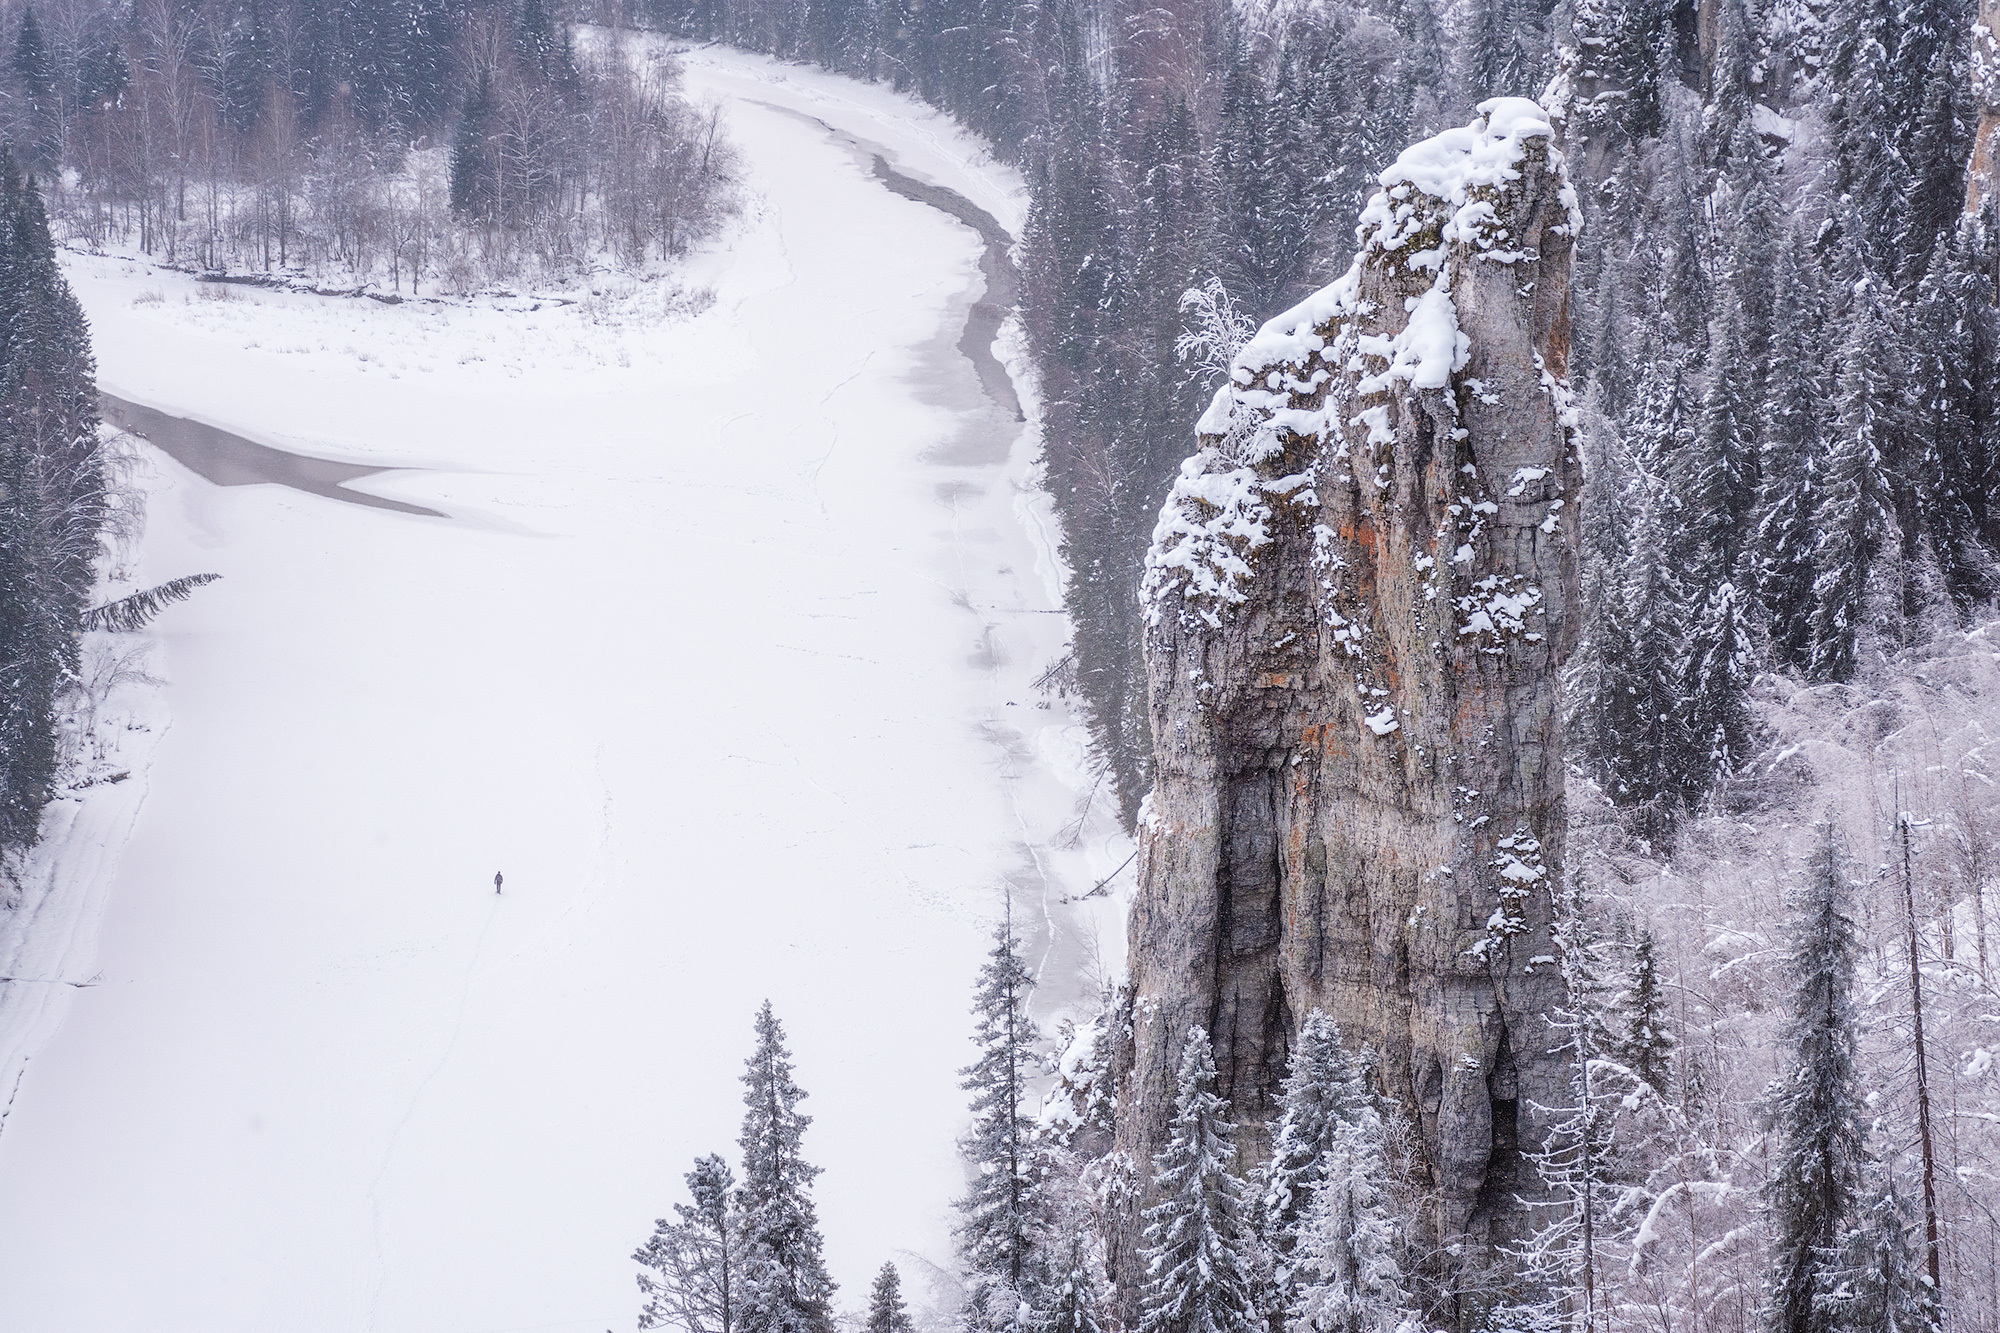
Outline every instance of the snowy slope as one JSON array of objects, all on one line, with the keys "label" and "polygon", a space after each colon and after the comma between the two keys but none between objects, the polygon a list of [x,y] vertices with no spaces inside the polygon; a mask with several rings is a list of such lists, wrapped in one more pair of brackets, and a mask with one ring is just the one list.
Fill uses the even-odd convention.
[{"label": "snowy slope", "polygon": [[1118,903],[1060,906],[1128,855],[1102,801],[1069,847],[1078,730],[1027,686],[1065,640],[1043,510],[1024,489],[1034,441],[987,406],[954,342],[980,282],[972,232],[886,190],[798,109],[886,147],[899,165],[1019,224],[1018,184],[940,121],[879,90],[710,50],[690,78],[722,100],[758,195],[747,228],[688,281],[714,285],[715,305],[692,320],[659,318],[683,299],[662,286],[532,313],[249,294],[221,302],[127,261],[76,258],[69,271],[93,321],[106,391],[292,449],[417,467],[357,484],[453,515],[420,519],[264,486],[217,488],[159,459],[142,562],[149,580],[211,569],[226,577],[159,621],[170,721],[112,883],[96,956],[68,958],[71,975],[101,974],[34,1059],[0,1136],[0,1331],[439,1332],[628,1328],[637,1306],[627,1254],[676,1199],[692,1156],[732,1148],[753,1005],[769,995],[788,1026],[806,1088],[830,1259],[850,1306],[882,1260],[905,1251],[945,1261],[971,979],[1008,881],[1033,920],[1053,991],[1071,996],[1094,937],[1117,964]]}]

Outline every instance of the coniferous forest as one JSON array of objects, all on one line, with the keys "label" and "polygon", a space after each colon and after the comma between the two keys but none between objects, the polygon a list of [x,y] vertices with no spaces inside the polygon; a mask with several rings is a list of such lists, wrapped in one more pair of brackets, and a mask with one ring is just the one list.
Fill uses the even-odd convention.
[{"label": "coniferous forest", "polygon": [[[1132,819],[1152,781],[1139,583],[1152,526],[1220,370],[1254,327],[1338,274],[1353,254],[1352,220],[1395,152],[1500,94],[1539,96],[1562,109],[1584,224],[1576,256],[1571,374],[1586,464],[1583,634],[1564,681],[1580,862],[1560,933],[1569,1007],[1551,1021],[1575,1073],[1553,1142],[1522,1146],[1523,1190],[1548,1200],[1498,1276],[1411,1249],[1395,1221],[1427,1206],[1402,1107],[1378,1105],[1319,1019],[1298,1038],[1270,1158],[1239,1152],[1205,1033],[1188,1033],[1169,1154],[1150,1164],[1108,1156],[1111,1054],[1131,1002],[1110,996],[1098,1029],[1057,1054],[1061,1107],[1029,1170],[979,1111],[966,1228],[967,1326],[1237,1330],[1988,1328],[1994,1306],[1986,1215],[1982,1020],[1989,995],[1981,866],[1991,827],[1977,724],[1953,732],[1961,635],[1990,613],[2000,535],[2000,431],[1995,428],[1996,212],[1968,171],[1978,121],[1974,14],[1967,4],[1510,3],[674,5],[621,10],[688,37],[740,45],[906,88],[980,131],[1029,181],[1024,321],[1042,394],[1046,479],[1064,521],[1074,655],[1050,679],[1086,703],[1108,792]],[[1839,735],[1855,777],[1817,791],[1796,761],[1838,714],[1881,695],[1877,733]],[[1138,1272],[1105,1271],[1108,1254],[1070,1243],[1079,1213],[1110,1227],[1133,1192],[1149,1201]],[[1928,752],[1937,820],[1883,812],[1890,774],[1922,770]],[[1774,875],[1755,831],[1776,824],[1811,854]],[[1848,850],[1833,829],[1872,826],[1880,845]]]},{"label": "coniferous forest", "polygon": [[1559,75],[1573,116],[1574,172],[1587,219],[1578,259],[1572,380],[1590,418],[1590,617],[1569,690],[1578,757],[1590,779],[1656,834],[1739,772],[1753,744],[1744,696],[1759,669],[1845,682],[1884,652],[1948,630],[1991,596],[2000,512],[1988,513],[2000,475],[1990,389],[1994,257],[1987,209],[1966,199],[1974,129],[1973,12],[1965,3],[1476,3],[1094,6],[1072,3],[678,7],[656,0],[640,16],[673,30],[895,83],[948,110],[1024,169],[1035,203],[1022,250],[1029,338],[1042,382],[1049,484],[1064,514],[1076,630],[1074,676],[1127,819],[1150,784],[1140,613],[1132,593],[1154,520],[1211,386],[1201,349],[1243,334],[1338,274],[1352,256],[1352,220],[1393,155],[1496,94],[1537,96]]},{"label": "coniferous forest", "polygon": [[39,819],[57,781],[60,716],[75,668],[86,606],[96,582],[100,532],[108,518],[105,464],[100,440],[95,372],[85,320],[58,267],[55,245],[36,181],[10,153],[0,158],[0,368],[0,461],[0,665],[0,847],[12,851],[35,841]]},{"label": "coniferous forest", "polygon": [[541,1],[389,0],[385,3],[59,3],[20,7],[10,38],[4,132],[22,158],[52,182],[51,203],[66,237],[95,248],[124,245],[190,270],[268,275],[333,288],[371,284],[389,293],[465,292],[504,282],[572,283],[602,269],[641,267],[713,234],[734,208],[732,153],[716,119],[687,104],[670,68],[579,49],[568,23]]},{"label": "coniferous forest", "polygon": [[1059,518],[1070,645],[1040,676],[1088,726],[1093,800],[1129,832],[1149,828],[1156,718],[1146,679],[1148,548],[1205,409],[1255,330],[1334,281],[1356,256],[1355,221],[1404,147],[1476,118],[1489,97],[1535,98],[1556,124],[1578,211],[1567,348],[1583,489],[1577,643],[1563,672],[1568,867],[1547,890],[1550,950],[1527,964],[1561,997],[1532,1039],[1563,1071],[1546,1138],[1514,1140],[1515,1094],[1491,1088],[1493,1248],[1480,1254],[1412,1221],[1447,1210],[1423,1132],[1437,1105],[1385,1095],[1382,1056],[1319,1008],[1269,1018],[1282,1084],[1246,1087],[1218,1024],[1178,1025],[1164,1147],[1145,1161],[1117,1147],[1144,1001],[1107,975],[1092,1008],[1046,1025],[1012,903],[975,980],[952,1273],[886,1260],[867,1295],[834,1287],[792,1049],[769,1001],[756,1013],[736,1156],[705,1152],[637,1251],[640,1327],[695,1333],[1089,1333],[2000,1333],[2000,977],[1986,928],[2000,817],[1987,720],[2000,685],[1990,633],[2000,588],[2000,204],[1986,158],[2000,105],[2000,49],[1967,0],[581,0],[40,0],[7,8],[0,57],[0,849],[30,849],[57,789],[84,632],[134,629],[208,575],[95,608],[107,530],[120,521],[87,328],[57,250],[330,293],[439,297],[656,270],[730,234],[751,195],[723,117],[684,95],[677,66],[603,39],[620,27],[740,48],[905,92],[948,114],[1020,173],[1030,200],[1014,253],[1043,484]]}]

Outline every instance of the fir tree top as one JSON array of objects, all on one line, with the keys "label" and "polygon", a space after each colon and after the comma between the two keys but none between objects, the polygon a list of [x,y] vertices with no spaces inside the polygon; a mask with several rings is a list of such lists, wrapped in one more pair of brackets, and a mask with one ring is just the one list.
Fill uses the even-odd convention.
[{"label": "fir tree top", "polygon": [[908,1312],[902,1297],[899,1271],[893,1262],[886,1262],[877,1275],[871,1290],[870,1305],[865,1326],[866,1333],[914,1333],[914,1322]]}]

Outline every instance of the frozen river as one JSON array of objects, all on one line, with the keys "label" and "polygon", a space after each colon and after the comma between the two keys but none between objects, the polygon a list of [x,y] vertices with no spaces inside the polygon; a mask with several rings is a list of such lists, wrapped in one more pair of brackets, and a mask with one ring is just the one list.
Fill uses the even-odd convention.
[{"label": "frozen river", "polygon": [[[1056,1000],[1078,995],[1094,957],[1115,968],[1123,942],[1116,899],[1064,906],[1127,856],[1106,799],[1086,809],[1078,727],[1029,686],[1065,642],[1047,508],[1028,483],[1035,439],[993,380],[994,255],[963,204],[1004,234],[1021,224],[1019,184],[941,120],[881,90],[712,50],[690,58],[689,84],[722,102],[754,194],[743,231],[689,274],[690,293],[528,311],[363,302],[249,292],[209,301],[187,280],[119,260],[76,258],[70,275],[93,321],[104,389],[171,442],[151,459],[144,580],[212,570],[225,577],[157,622],[159,692],[144,769],[64,815],[67,838],[131,834],[42,905],[36,966],[97,983],[37,1003],[0,1053],[24,1073],[0,1131],[0,1331],[83,1333],[489,1333],[630,1327],[638,1305],[629,1259],[699,1153],[733,1150],[752,1009],[767,995],[788,1027],[805,1088],[829,1257],[850,1309],[885,1258],[947,1262],[971,982],[1010,883]],[[258,478],[258,451],[321,460],[293,478]],[[251,475],[203,467],[203,439]]]}]

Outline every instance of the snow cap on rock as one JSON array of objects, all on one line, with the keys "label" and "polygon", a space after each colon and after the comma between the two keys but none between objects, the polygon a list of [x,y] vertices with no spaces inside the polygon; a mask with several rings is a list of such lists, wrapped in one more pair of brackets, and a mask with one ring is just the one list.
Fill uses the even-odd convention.
[{"label": "snow cap on rock", "polygon": [[[1332,441],[1347,407],[1406,385],[1412,390],[1443,391],[1467,364],[1471,349],[1453,300],[1453,257],[1513,264],[1529,258],[1501,220],[1502,193],[1521,177],[1530,152],[1540,150],[1561,179],[1562,163],[1551,112],[1530,98],[1498,97],[1479,103],[1475,120],[1410,146],[1383,173],[1357,224],[1358,253],[1345,275],[1266,323],[1232,358],[1230,374],[1196,424],[1201,446],[1183,465],[1158,520],[1147,558],[1142,598],[1150,623],[1159,623],[1163,597],[1178,591],[1184,608],[1215,629],[1223,606],[1245,600],[1243,588],[1253,573],[1249,556],[1269,541],[1270,500],[1281,495],[1290,503],[1317,504],[1310,475],[1267,476],[1262,465],[1284,457],[1286,436]],[[1380,312],[1361,295],[1363,275],[1370,265],[1395,278],[1405,289],[1403,326],[1390,332],[1365,333],[1361,326]],[[1559,189],[1571,237],[1581,226],[1581,211],[1566,178]],[[1346,372],[1346,392],[1329,381]]]}]

